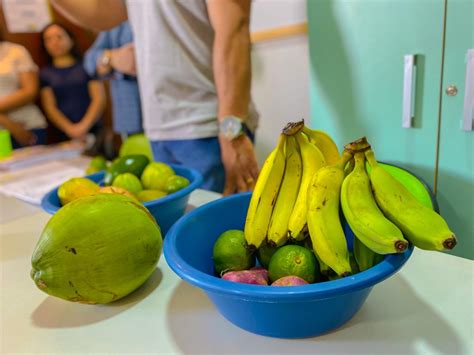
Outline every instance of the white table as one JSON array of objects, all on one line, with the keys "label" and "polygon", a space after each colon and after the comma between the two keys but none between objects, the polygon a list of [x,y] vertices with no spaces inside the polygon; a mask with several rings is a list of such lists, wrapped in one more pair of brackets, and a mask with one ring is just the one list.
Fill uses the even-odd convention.
[{"label": "white table", "polygon": [[[156,271],[143,287],[128,297],[113,304],[96,306],[77,304],[50,297],[38,290],[29,276],[31,255],[42,229],[50,216],[40,210],[0,195],[1,217],[10,209],[8,221],[0,223],[0,268],[1,272],[0,313],[0,353],[51,353],[66,354],[75,353],[88,354],[92,353],[219,354],[239,353],[330,354],[473,354],[473,261],[439,253],[417,250],[401,271],[374,289],[358,314],[340,329],[324,336],[293,340],[277,339],[260,336],[244,331],[230,323],[221,316],[202,291],[183,282],[170,270],[162,256]],[[218,195],[199,190],[192,194],[190,204],[198,205],[218,197]]]}]

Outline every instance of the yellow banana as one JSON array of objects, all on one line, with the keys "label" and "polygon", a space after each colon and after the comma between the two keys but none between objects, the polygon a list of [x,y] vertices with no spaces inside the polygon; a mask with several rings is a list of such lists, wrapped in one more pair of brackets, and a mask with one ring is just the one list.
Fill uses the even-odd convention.
[{"label": "yellow banana", "polygon": [[289,236],[296,240],[302,240],[306,236],[302,232],[306,224],[307,211],[308,207],[307,202],[307,198],[308,188],[311,182],[313,175],[322,167],[326,165],[324,157],[317,147],[309,143],[308,139],[301,133],[297,133],[295,136],[298,143],[302,159],[303,170],[299,192],[288,223]]},{"label": "yellow banana", "polygon": [[365,168],[365,156],[363,152],[356,152],[354,157],[355,161],[355,168],[343,181],[341,192],[341,204],[344,215],[355,236],[369,248],[376,253],[381,254],[399,253],[405,251],[408,246],[408,243],[400,230],[397,226],[384,216],[378,207],[372,194],[369,177]]},{"label": "yellow banana", "polygon": [[340,276],[346,276],[351,274],[351,268],[346,240],[339,216],[340,192],[341,187],[344,177],[344,167],[352,155],[348,152],[344,152],[340,160],[337,164],[321,168],[313,177],[308,192],[308,205],[307,222],[312,243],[315,252],[319,258]]},{"label": "yellow banana", "polygon": [[313,143],[320,150],[324,157],[328,165],[332,165],[337,163],[340,158],[340,154],[336,144],[333,140],[328,134],[323,131],[319,130],[313,130],[306,126],[302,128],[303,133],[307,135],[311,143]]},{"label": "yellow banana", "polygon": [[301,157],[295,137],[289,136],[286,140],[286,145],[285,149],[286,159],[285,170],[275,206],[273,210],[269,227],[267,238],[269,243],[274,246],[281,246],[288,240],[288,222],[298,195],[302,173],[302,162]]},{"label": "yellow banana", "polygon": [[248,244],[258,248],[265,239],[273,208],[275,203],[285,167],[285,157],[284,153],[285,137],[282,133],[277,146],[267,158],[258,177],[251,199],[247,213],[246,221],[244,231],[245,238]]},{"label": "yellow banana", "polygon": [[332,271],[327,264],[326,265],[322,259],[316,254],[318,253],[314,252],[315,255],[317,260],[318,260],[320,271],[321,274],[325,276],[328,276],[331,271]]},{"label": "yellow banana", "polygon": [[371,149],[365,152],[368,161],[371,167],[370,175],[370,179],[376,202],[385,215],[395,224],[399,227],[409,241],[414,245],[419,248],[427,250],[438,250],[440,251],[453,248],[457,243],[456,237],[442,217],[431,209],[426,207],[422,204],[398,181],[378,164]]},{"label": "yellow banana", "polygon": [[355,236],[354,238],[353,253],[360,271],[364,271],[379,263],[383,258],[383,256],[374,252],[366,246]]}]

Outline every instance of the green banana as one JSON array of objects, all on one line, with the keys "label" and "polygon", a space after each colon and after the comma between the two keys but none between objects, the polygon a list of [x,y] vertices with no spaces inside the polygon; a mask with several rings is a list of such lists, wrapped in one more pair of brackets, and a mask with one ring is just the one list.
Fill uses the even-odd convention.
[{"label": "green banana", "polygon": [[374,252],[363,244],[357,237],[354,237],[354,243],[353,250],[355,258],[361,272],[366,270],[377,264],[383,260],[383,256]]},{"label": "green banana", "polygon": [[299,192],[288,223],[288,228],[290,237],[296,240],[301,240],[305,237],[302,231],[306,224],[308,206],[307,202],[308,196],[308,188],[311,183],[311,180],[314,174],[321,168],[326,165],[324,157],[317,147],[309,143],[308,139],[300,132],[295,135],[301,153],[303,169]]},{"label": "green banana", "polygon": [[267,158],[258,177],[251,199],[247,213],[244,231],[245,238],[248,244],[258,248],[267,236],[267,232],[273,208],[276,201],[278,192],[281,182],[285,167],[285,154],[284,156],[285,135],[281,134],[279,140],[277,147],[273,150]]},{"label": "green banana", "polygon": [[302,173],[302,162],[301,157],[295,137],[289,136],[286,141],[286,158],[285,171],[276,202],[272,214],[267,237],[269,243],[274,246],[281,246],[288,240],[288,222],[298,195]]},{"label": "green banana", "polygon": [[337,146],[333,140],[328,134],[323,131],[319,130],[313,130],[306,126],[303,126],[302,130],[305,135],[309,138],[310,142],[314,144],[320,150],[324,157],[328,165],[332,165],[337,163],[341,156]]},{"label": "green banana", "polygon": [[326,166],[318,170],[314,175],[308,190],[308,203],[307,222],[311,239],[315,254],[339,276],[346,276],[351,274],[351,268],[346,240],[339,216],[340,192],[341,187],[344,177],[344,166],[351,157],[350,153],[345,151],[339,162],[334,165]]},{"label": "green banana", "polygon": [[376,202],[385,215],[395,224],[399,227],[405,236],[412,244],[421,249],[442,251],[448,249],[453,249],[457,242],[455,235],[449,228],[446,222],[441,216],[431,209],[426,207],[422,204],[399,182],[380,166],[378,164],[372,150],[368,150],[364,153],[371,167],[370,176],[371,183]]},{"label": "green banana", "polygon": [[408,246],[408,242],[404,238],[402,233],[398,227],[388,219],[384,215],[378,207],[372,194],[369,177],[365,168],[365,157],[363,152],[356,152],[354,157],[355,161],[355,165],[354,169],[343,181],[341,192],[341,204],[344,215],[355,236],[365,244],[369,248],[376,253],[381,254],[399,253],[405,251]]}]

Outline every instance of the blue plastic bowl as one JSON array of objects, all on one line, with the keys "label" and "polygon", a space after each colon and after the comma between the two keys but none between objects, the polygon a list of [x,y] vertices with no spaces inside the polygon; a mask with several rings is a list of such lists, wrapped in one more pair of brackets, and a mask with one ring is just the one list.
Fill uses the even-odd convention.
[{"label": "blue plastic bowl", "polygon": [[[388,255],[382,262],[370,269],[352,276],[337,280],[301,286],[277,287],[242,284],[224,280],[214,276],[212,257],[213,245],[220,234],[229,229],[243,229],[251,193],[244,193],[213,201],[196,209],[182,217],[167,234],[164,244],[164,254],[167,262],[173,271],[185,281],[204,290],[222,315],[231,322],[239,327],[256,334],[282,338],[298,338],[316,336],[330,331],[341,326],[353,317],[363,304],[373,287],[398,271],[408,259],[413,251],[413,246],[402,254]],[[348,240],[354,237],[350,232],[345,235]]]},{"label": "blue plastic bowl", "polygon": [[[157,221],[164,237],[170,228],[184,213],[189,199],[190,193],[199,187],[203,181],[202,175],[196,170],[176,165],[170,165],[177,174],[186,178],[191,182],[188,186],[176,192],[162,198],[152,201],[145,202],[143,205],[147,208]],[[61,205],[57,194],[58,188],[55,188],[43,197],[41,203],[42,208],[48,213],[53,214],[61,208]],[[105,172],[99,172],[85,177],[97,183],[102,184]]]}]

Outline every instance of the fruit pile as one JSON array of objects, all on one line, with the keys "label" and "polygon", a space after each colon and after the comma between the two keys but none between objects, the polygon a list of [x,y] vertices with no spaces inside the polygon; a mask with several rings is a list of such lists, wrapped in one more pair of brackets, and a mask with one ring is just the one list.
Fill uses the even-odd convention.
[{"label": "fruit pile", "polygon": [[[286,284],[303,284],[297,277],[309,283],[340,278],[368,269],[382,260],[384,255],[404,252],[410,244],[422,249],[439,251],[451,249],[457,244],[455,236],[441,216],[418,200],[408,189],[376,161],[373,150],[365,137],[346,145],[341,156],[332,138],[323,132],[311,130],[301,122],[287,124],[280,136],[277,146],[269,155],[262,168],[250,201],[242,241],[232,252],[224,253],[218,245],[219,238],[214,249],[214,262],[216,271],[221,277],[234,281],[259,284],[273,283],[283,277],[292,277]],[[254,265],[235,262],[235,257],[241,257],[246,249],[249,259],[256,253],[261,266],[268,267],[267,282],[263,282],[262,269],[251,269]],[[353,252],[349,251],[342,219],[343,217],[354,233]],[[219,264],[220,258],[227,258],[224,269]],[[226,276],[231,270],[233,274]]]},{"label": "fruit pile", "polygon": [[91,160],[89,168],[89,173],[94,169],[105,169],[104,188],[86,178],[72,178],[61,185],[58,190],[58,196],[63,206],[72,201],[80,197],[88,196],[100,193],[106,193],[121,194],[138,200],[144,202],[155,200],[177,191],[189,185],[189,180],[184,177],[175,174],[174,170],[167,164],[159,162],[151,162],[147,156],[140,154],[122,156],[107,166],[103,158],[97,157]]}]

